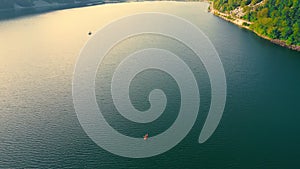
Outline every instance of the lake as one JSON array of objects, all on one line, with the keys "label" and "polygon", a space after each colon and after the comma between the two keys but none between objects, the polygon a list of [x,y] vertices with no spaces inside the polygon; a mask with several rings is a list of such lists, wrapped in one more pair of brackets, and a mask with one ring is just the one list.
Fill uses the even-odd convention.
[{"label": "lake", "polygon": [[[41,14],[31,15],[0,21],[0,168],[162,168],[264,168],[299,168],[300,145],[300,53],[276,45],[207,12],[208,3],[192,2],[139,2],[133,3],[111,4],[63,10]],[[174,79],[165,73],[154,69],[142,72],[132,81],[130,88],[130,97],[133,105],[139,110],[146,110],[150,107],[147,98],[150,91],[156,88],[161,88],[169,99],[164,113],[160,118],[150,123],[140,124],[129,121],[119,114],[113,104],[110,92],[110,82],[117,65],[130,53],[150,46],[166,49],[181,56],[198,76],[201,103],[197,120],[188,135],[176,146],[169,151],[154,157],[137,159],[126,158],[114,155],[97,146],[87,135],[81,127],[74,108],[72,96],[72,80],[76,62],[81,50],[90,38],[88,32],[95,32],[116,19],[141,12],[160,12],[175,15],[190,21],[204,32],[216,48],[224,67],[227,83],[227,100],[222,120],[212,137],[203,144],[198,144],[198,138],[210,106],[211,93],[209,78],[203,65],[186,46],[171,38],[150,34],[136,36],[125,40],[112,48],[97,71],[95,95],[105,118],[114,129],[123,134],[133,137],[140,137],[149,132],[151,137],[165,131],[175,121],[180,105],[180,91]]]}]

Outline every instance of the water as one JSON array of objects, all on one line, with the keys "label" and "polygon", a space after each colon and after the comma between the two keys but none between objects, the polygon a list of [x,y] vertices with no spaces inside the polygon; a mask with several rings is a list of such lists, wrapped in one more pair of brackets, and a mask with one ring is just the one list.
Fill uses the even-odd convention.
[{"label": "water", "polygon": [[[297,168],[297,162],[300,155],[300,103],[300,53],[277,46],[206,12],[207,3],[159,2],[143,2],[106,5],[65,10],[7,20],[0,22],[0,160],[0,168],[109,168],[257,168]],[[116,112],[109,93],[110,77],[118,63],[129,53],[149,46],[167,49],[181,56],[198,75],[196,80],[200,82],[201,104],[198,118],[192,130],[183,141],[171,150],[161,155],[146,159],[132,159],[119,157],[106,152],[91,141],[81,128],[76,116],[72,100],[72,76],[77,57],[81,49],[90,37],[88,31],[94,32],[103,26],[118,18],[140,12],[165,12],[185,18],[199,27],[208,36],[215,46],[223,63],[227,78],[228,92],[226,108],[220,124],[213,136],[205,144],[198,144],[197,140],[209,108],[210,98],[210,89],[208,77],[202,64],[186,46],[172,39],[153,35],[137,36],[126,40],[114,47],[98,70],[96,81],[96,94],[98,103],[105,111],[104,116],[111,125],[121,133],[138,138],[146,132],[156,135],[167,129],[175,119],[179,108],[180,94],[174,79],[162,72],[155,70],[145,71],[138,75],[130,87],[132,103],[140,110],[145,110],[150,107],[147,98],[149,92],[156,87],[164,90],[169,100],[165,113],[157,120],[148,124],[138,125],[125,119]]]}]

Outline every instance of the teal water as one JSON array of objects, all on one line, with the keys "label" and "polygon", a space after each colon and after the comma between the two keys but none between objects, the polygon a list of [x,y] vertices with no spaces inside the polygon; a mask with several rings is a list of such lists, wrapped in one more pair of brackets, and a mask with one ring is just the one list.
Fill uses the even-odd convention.
[{"label": "teal water", "polygon": [[[105,5],[65,10],[7,20],[0,23],[0,168],[173,168],[299,168],[298,160],[300,156],[300,77],[300,53],[277,46],[206,12],[207,3],[149,2]],[[77,119],[72,100],[72,78],[77,56],[84,45],[89,39],[88,31],[94,32],[117,18],[140,12],[165,12],[185,18],[200,28],[211,40],[219,54],[225,69],[228,91],[226,107],[219,126],[211,138],[203,144],[198,144],[198,137],[210,106],[210,85],[208,76],[203,65],[188,48],[179,42],[169,38],[150,34],[133,37],[122,42],[113,48],[99,68],[96,80],[96,95],[98,103],[104,111],[104,116],[111,126],[121,133],[133,137],[141,137],[146,131],[155,136],[164,131],[174,122],[179,108],[180,96],[177,85],[170,75],[157,70],[150,70],[140,73],[132,82],[130,89],[132,103],[138,110],[145,110],[150,107],[147,101],[148,94],[152,89],[159,88],[163,90],[168,98],[168,104],[164,113],[159,119],[148,124],[138,124],[128,121],[119,114],[112,103],[109,87],[112,73],[120,61],[131,52],[147,47],[158,47],[167,49],[178,55],[191,67],[193,72],[198,75],[196,80],[200,83],[201,103],[198,118],[195,125],[185,139],[175,147],[166,153],[146,159],[133,159],[120,157],[109,153],[92,142],[82,129]]]}]

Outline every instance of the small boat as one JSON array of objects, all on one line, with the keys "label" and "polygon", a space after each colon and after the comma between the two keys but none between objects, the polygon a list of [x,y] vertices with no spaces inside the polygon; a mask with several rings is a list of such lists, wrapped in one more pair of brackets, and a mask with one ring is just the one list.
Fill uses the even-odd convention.
[{"label": "small boat", "polygon": [[147,140],[149,136],[148,132],[147,134],[145,134],[143,138],[145,139],[143,140]]}]

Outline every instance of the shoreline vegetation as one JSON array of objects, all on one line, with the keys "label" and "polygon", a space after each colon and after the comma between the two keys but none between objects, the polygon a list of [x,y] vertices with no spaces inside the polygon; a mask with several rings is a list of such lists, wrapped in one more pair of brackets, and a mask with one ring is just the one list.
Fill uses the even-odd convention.
[{"label": "shoreline vegetation", "polygon": [[[208,11],[216,16],[217,16],[240,27],[248,30],[253,32],[258,36],[267,40],[268,40],[273,43],[299,52],[300,50],[300,45],[288,44],[288,42],[284,40],[276,39],[271,38],[256,31],[250,27],[250,26],[255,23],[244,19],[236,17],[235,15],[239,15],[241,13],[242,9],[238,7],[238,8],[232,10],[228,13],[221,12],[218,10],[214,8],[214,2],[209,0],[205,1],[209,3]],[[260,2],[254,5],[258,6],[263,5],[264,1],[264,0]]]}]

